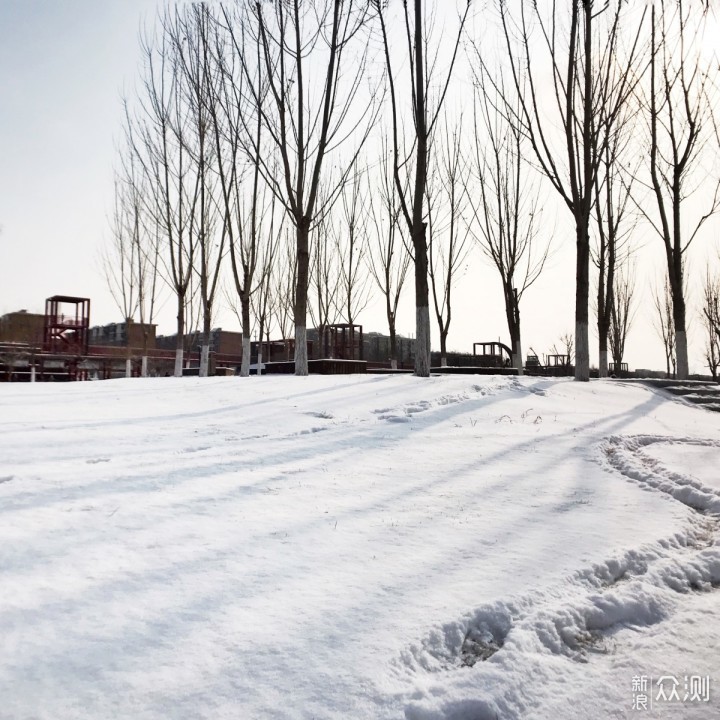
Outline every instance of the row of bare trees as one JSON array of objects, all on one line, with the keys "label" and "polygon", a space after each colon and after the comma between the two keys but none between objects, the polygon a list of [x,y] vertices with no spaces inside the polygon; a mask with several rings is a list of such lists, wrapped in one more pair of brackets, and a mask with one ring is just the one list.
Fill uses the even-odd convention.
[{"label": "row of bare trees", "polygon": [[[515,117],[532,146],[538,165],[574,216],[576,232],[576,308],[577,380],[588,377],[587,322],[591,225],[594,217],[600,246],[595,258],[599,271],[598,296],[598,328],[601,375],[606,371],[607,341],[619,324],[613,317],[617,304],[613,301],[615,267],[628,233],[623,229],[629,199],[663,243],[669,285],[678,377],[687,378],[686,298],[683,282],[686,251],[704,224],[718,210],[718,175],[708,171],[717,150],[717,129],[713,115],[718,63],[702,49],[709,5],[691,0],[661,0],[650,9],[628,3],[571,0],[569,18],[560,16],[557,4],[521,3],[512,13],[509,2],[501,2],[501,17],[515,91],[521,99]],[[555,120],[547,115],[552,109],[542,101],[541,74],[543,54],[552,77]],[[688,202],[701,185],[704,191],[699,211]],[[552,134],[553,122],[562,128],[557,145]],[[538,38],[531,39],[531,29],[536,29]]]},{"label": "row of bare trees", "polygon": [[[238,0],[224,4],[193,3],[164,8],[153,31],[142,35],[144,66],[138,93],[126,101],[125,137],[120,155],[112,248],[106,264],[122,313],[151,323],[161,277],[177,305],[176,375],[183,371],[183,337],[196,307],[202,324],[201,374],[206,374],[212,324],[226,275],[230,277],[243,335],[243,375],[248,373],[253,322],[261,340],[274,324],[284,335],[294,329],[295,374],[307,374],[307,317],[320,331],[339,316],[352,324],[375,291],[383,294],[391,342],[390,362],[396,363],[396,326],[400,295],[413,265],[416,323],[415,372],[422,377],[430,372],[431,308],[440,331],[441,355],[445,359],[452,314],[452,289],[473,244],[480,247],[498,272],[515,367],[522,368],[521,300],[547,264],[551,236],[543,212],[547,185],[569,210],[575,236],[575,320],[576,380],[588,380],[591,265],[596,268],[600,374],[608,374],[608,352],[620,364],[631,317],[633,234],[645,222],[662,241],[667,269],[679,377],[687,376],[686,303],[683,282],[685,252],[720,202],[720,181],[715,171],[709,195],[704,169],[718,136],[712,113],[715,72],[701,49],[707,7],[698,0],[662,0],[650,10],[617,0],[564,0],[552,3],[495,2],[501,41],[497,48],[471,31],[471,0],[462,0],[451,14],[428,0],[274,0],[270,2]],[[707,203],[693,225],[685,211],[702,175]],[[487,8],[474,18],[487,26],[494,22]],[[473,90],[460,98],[457,75]]]}]

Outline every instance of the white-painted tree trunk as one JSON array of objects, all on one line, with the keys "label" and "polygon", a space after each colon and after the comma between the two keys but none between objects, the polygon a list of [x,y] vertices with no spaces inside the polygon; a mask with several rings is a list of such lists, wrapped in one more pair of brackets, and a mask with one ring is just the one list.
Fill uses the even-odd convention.
[{"label": "white-painted tree trunk", "polygon": [[207,377],[209,370],[209,345],[203,344],[201,347],[201,353],[199,373],[199,377]]},{"label": "white-painted tree trunk", "polygon": [[31,364],[31,375],[30,379],[32,383],[36,382],[36,369],[34,364]]},{"label": "white-painted tree trunk", "polygon": [[248,377],[250,373],[251,345],[251,341],[250,337],[244,337],[242,339],[242,349],[241,368],[240,375],[243,377]]},{"label": "white-painted tree trunk", "polygon": [[183,365],[183,348],[177,348],[176,351],[174,374],[175,377],[182,377]]},{"label": "white-painted tree trunk", "polygon": [[125,367],[125,377],[128,378],[132,377],[132,361],[130,358],[126,358]]},{"label": "white-painted tree trunk", "polygon": [[397,370],[397,368],[398,364],[397,359],[392,359],[391,362],[391,369],[393,370]]},{"label": "white-painted tree trunk", "polygon": [[686,380],[689,375],[688,348],[687,347],[687,336],[685,331],[676,331],[675,335],[676,345],[677,380]]},{"label": "white-painted tree trunk", "polygon": [[514,366],[517,370],[519,375],[523,375],[523,358],[522,347],[520,338],[518,338],[516,346],[517,350],[514,360]]},{"label": "white-painted tree trunk", "polygon": [[295,330],[295,376],[308,376],[307,335],[306,327],[302,326],[296,325]]},{"label": "white-painted tree trunk", "polygon": [[262,374],[263,358],[262,349],[261,351],[260,345],[258,349],[257,368],[256,373],[258,376]]},{"label": "white-painted tree trunk", "polygon": [[428,306],[421,307],[416,307],[416,333],[415,356],[415,375],[419,377],[430,377],[430,315]]},{"label": "white-painted tree trunk", "polygon": [[447,367],[447,358],[445,357],[441,357],[441,367]]},{"label": "white-painted tree trunk", "polygon": [[603,378],[607,378],[609,370],[608,361],[608,350],[600,350],[599,353],[599,377]]},{"label": "white-painted tree trunk", "polygon": [[148,357],[144,354],[141,359],[141,377],[145,378],[148,377]]},{"label": "white-painted tree trunk", "polygon": [[575,344],[575,380],[580,381],[589,381],[589,340],[588,323],[576,321]]}]

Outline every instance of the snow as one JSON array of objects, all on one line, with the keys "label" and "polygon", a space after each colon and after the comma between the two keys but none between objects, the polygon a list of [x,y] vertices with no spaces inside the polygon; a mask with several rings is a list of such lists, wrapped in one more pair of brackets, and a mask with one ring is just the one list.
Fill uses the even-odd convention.
[{"label": "snow", "polygon": [[[0,384],[0,719],[106,718],[387,718],[472,720],[526,718],[720,718],[714,692],[720,631],[720,549],[718,545],[720,414],[679,403],[637,385],[513,377],[276,376],[241,378],[155,378],[68,384]],[[656,703],[652,711],[633,710],[632,677],[711,676],[709,702]]]}]

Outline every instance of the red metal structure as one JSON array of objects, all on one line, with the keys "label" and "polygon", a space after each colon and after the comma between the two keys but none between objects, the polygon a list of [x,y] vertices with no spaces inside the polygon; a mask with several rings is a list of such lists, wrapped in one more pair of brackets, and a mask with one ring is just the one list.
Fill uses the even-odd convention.
[{"label": "red metal structure", "polygon": [[512,352],[508,346],[498,341],[480,342],[473,343],[473,357],[476,364],[481,367],[493,367],[497,368],[510,367],[512,363]]},{"label": "red metal structure", "polygon": [[334,324],[326,326],[326,344],[329,339],[329,352],[326,346],[326,355],[334,359],[351,360],[363,360],[363,330],[362,325],[352,324]]},{"label": "red metal structure", "polygon": [[90,299],[57,295],[46,300],[43,343],[43,352],[81,356],[86,356],[88,352],[88,337],[90,313]]}]

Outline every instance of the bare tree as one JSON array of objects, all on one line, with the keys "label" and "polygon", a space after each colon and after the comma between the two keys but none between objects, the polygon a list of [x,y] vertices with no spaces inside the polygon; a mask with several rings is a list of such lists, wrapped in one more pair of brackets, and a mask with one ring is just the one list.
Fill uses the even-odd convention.
[{"label": "bare tree", "polygon": [[467,165],[461,149],[463,130],[461,116],[452,129],[445,115],[439,151],[431,156],[430,168],[437,164],[437,171],[432,173],[426,186],[429,240],[428,245],[429,271],[434,309],[440,332],[441,366],[447,366],[447,339],[452,318],[452,289],[469,252],[469,225],[467,221],[467,192],[463,179],[467,172]]},{"label": "bare tree", "polygon": [[627,337],[634,315],[633,300],[635,285],[635,279],[633,269],[628,267],[627,270],[621,270],[613,275],[614,286],[610,316],[610,324],[608,330],[608,337],[614,365],[614,369],[616,373],[621,369]]},{"label": "bare tree", "polygon": [[673,299],[670,283],[666,276],[662,290],[655,288],[653,292],[653,301],[656,312],[655,321],[655,328],[662,341],[665,355],[667,376],[671,378],[671,365],[673,378],[676,372],[676,335],[674,322]]},{"label": "bare tree", "polygon": [[120,154],[120,168],[115,180],[115,199],[112,220],[113,244],[104,257],[105,274],[113,297],[122,314],[126,327],[127,352],[125,377],[132,376],[131,326],[138,314],[143,341],[141,351],[141,376],[148,377],[148,349],[150,330],[154,317],[158,291],[158,271],[160,247],[160,235],[157,224],[148,212],[144,199],[147,194],[146,182],[133,149],[133,124],[126,113],[126,141]]},{"label": "bare tree", "polygon": [[141,377],[149,377],[148,359],[149,341],[157,307],[159,288],[158,288],[161,236],[157,224],[153,223],[148,230],[147,243],[138,262],[138,274],[141,279],[138,290],[138,313],[143,342],[141,353]]},{"label": "bare tree", "polygon": [[[243,56],[243,70],[248,81],[245,86],[252,99],[248,123],[257,113],[280,159],[280,173],[275,173],[271,164],[254,144],[252,133],[247,135],[252,152],[259,157],[264,178],[283,205],[296,230],[297,279],[294,304],[295,340],[295,371],[297,375],[308,375],[306,331],[310,258],[310,237],[313,227],[334,201],[352,166],[350,161],[332,188],[328,186],[325,206],[318,202],[323,170],[327,155],[351,136],[355,142],[350,156],[355,157],[368,135],[375,112],[375,103],[371,100],[362,111],[356,109],[368,56],[368,44],[362,33],[369,14],[368,4],[355,0],[320,0],[312,3],[290,0],[286,2],[275,1],[269,9],[266,3],[253,2],[244,18],[253,41],[258,43],[268,89],[267,102],[261,102],[252,79],[256,71],[251,64],[251,53]],[[353,57],[353,46],[359,47]]]},{"label": "bare tree", "polygon": [[[521,374],[523,370],[523,358],[521,336],[520,303],[526,290],[538,279],[544,268],[550,248],[550,242],[537,243],[542,213],[539,190],[531,175],[532,171],[524,157],[522,133],[514,118],[501,110],[501,98],[510,99],[507,90],[501,87],[500,92],[488,81],[485,66],[479,60],[475,76],[474,99],[474,150],[471,163],[472,175],[467,176],[468,196],[474,221],[470,226],[473,236],[499,273],[502,286],[506,317],[511,344],[513,365]],[[481,57],[478,47],[473,45],[478,61]]]},{"label": "bare tree", "polygon": [[226,79],[210,53],[217,48],[215,27],[207,4],[197,2],[174,14],[171,21],[165,21],[164,30],[174,43],[180,70],[179,76],[188,110],[189,121],[185,132],[180,137],[193,164],[197,190],[197,201],[189,218],[189,231],[194,236],[197,249],[195,270],[198,274],[202,307],[202,337],[199,376],[206,377],[209,371],[209,353],[215,297],[219,286],[220,270],[229,228],[227,214],[220,211],[215,180],[218,168],[222,163],[217,141],[213,142],[213,131],[218,129],[213,120],[217,96],[214,90],[217,84]]},{"label": "bare tree", "polygon": [[255,289],[251,293],[251,307],[257,330],[258,348],[257,360],[258,368],[258,375],[263,362],[263,338],[269,343],[275,307],[279,300],[275,295],[273,288],[273,269],[277,262],[277,258],[285,230],[285,219],[284,214],[277,218],[275,203],[271,201],[269,228],[256,259],[256,267],[252,275],[257,277]]},{"label": "bare tree", "polygon": [[[241,376],[249,375],[251,348],[251,309],[253,294],[259,289],[268,287],[268,265],[272,259],[274,245],[272,227],[276,219],[274,198],[264,179],[261,166],[261,153],[265,152],[262,117],[252,103],[265,103],[267,92],[259,43],[248,42],[245,23],[246,15],[241,10],[232,16],[225,12],[223,18],[231,21],[226,25],[214,24],[214,55],[221,81],[213,85],[214,100],[210,107],[218,158],[218,170],[234,285],[241,304],[240,318],[243,340]],[[243,70],[243,58],[247,52],[254,52],[254,74],[250,75]],[[257,308],[267,308],[267,294]],[[247,91],[243,84],[252,82],[253,91]],[[252,114],[252,123],[245,118]],[[252,138],[244,137],[251,132]]]},{"label": "bare tree", "polygon": [[271,280],[272,282],[271,265],[264,266],[255,291],[251,297],[252,313],[255,320],[256,335],[258,343],[257,350],[257,375],[261,374],[264,356],[263,349],[264,342],[269,346],[273,315],[273,305],[275,301],[273,294]]},{"label": "bare tree", "polygon": [[368,223],[366,173],[358,168],[356,159],[355,166],[341,194],[339,221],[332,222],[332,227],[335,238],[335,248],[338,255],[340,275],[339,290],[342,296],[338,301],[340,314],[348,324],[355,324],[358,314],[368,305],[369,293],[366,257],[368,241]]},{"label": "bare tree", "polygon": [[332,244],[325,241],[328,234],[327,225],[331,220],[329,216],[325,216],[315,227],[312,234],[310,278],[311,291],[314,301],[309,304],[308,308],[311,319],[317,331],[317,345],[313,353],[317,359],[327,357],[331,351],[328,345],[328,325],[335,323],[339,312],[339,305],[341,285],[341,274],[339,266],[339,258]]},{"label": "bare tree", "polygon": [[[592,0],[568,0],[569,24],[566,35],[563,29],[564,14],[557,3],[552,3],[547,17],[539,3],[518,3],[520,17],[512,21],[506,0],[499,0],[503,31],[515,92],[519,100],[519,111],[515,110],[514,101],[505,103],[505,110],[521,128],[523,135],[529,139],[539,166],[572,214],[575,226],[576,250],[576,282],[575,335],[576,351],[575,380],[589,380],[589,340],[588,329],[589,295],[590,219],[594,201],[594,189],[600,161],[608,141],[608,132],[633,91],[637,80],[636,65],[641,21],[631,39],[629,50],[621,58],[620,27],[624,26],[624,3],[620,0],[611,0],[601,5]],[[531,30],[533,23],[539,28],[541,46],[552,71],[552,93],[543,92],[539,76],[543,65],[534,54]],[[554,127],[559,124],[563,136],[554,139]],[[518,35],[517,51],[513,46],[515,31]]]},{"label": "bare tree", "polygon": [[563,356],[565,359],[564,365],[569,366],[575,362],[575,338],[571,332],[566,332],[559,338],[560,350],[555,343],[552,348],[552,353],[558,356]]},{"label": "bare tree", "polygon": [[273,306],[275,322],[285,344],[286,360],[290,360],[290,352],[292,344],[289,338],[293,326],[294,312],[294,299],[297,282],[297,257],[295,253],[295,237],[290,238],[290,234],[287,229],[283,234],[283,239],[278,248],[275,261],[272,270],[272,284],[275,301]]},{"label": "bare tree", "polygon": [[366,261],[372,277],[383,296],[390,337],[389,359],[393,370],[397,369],[397,339],[396,324],[399,301],[409,268],[411,257],[399,235],[398,222],[400,210],[390,163],[388,140],[383,134],[381,141],[380,162],[377,176],[378,186],[377,192],[370,193],[370,233],[372,240]]},{"label": "bare tree", "polygon": [[[412,109],[412,132],[404,132],[404,142],[400,141],[401,121],[395,77],[392,66],[386,19],[386,4],[380,0],[374,0],[383,40],[392,112],[393,144],[393,174],[401,210],[412,244],[415,275],[416,338],[415,343],[415,375],[429,378],[431,345],[430,329],[428,244],[425,206],[429,144],[447,92],[458,51],[460,40],[470,8],[470,0],[466,0],[447,73],[439,88],[433,110],[428,107],[438,54],[437,50],[430,52],[430,39],[426,30],[427,25],[422,0],[412,0],[413,11],[411,20],[407,1],[403,2],[409,69],[407,103]],[[408,173],[406,182],[401,177],[401,172]],[[410,171],[415,175],[411,184],[409,178]],[[428,67],[428,56],[435,58]],[[410,164],[410,155],[414,155],[414,162]]]},{"label": "bare tree", "polygon": [[712,275],[708,267],[703,285],[703,301],[702,314],[703,324],[706,334],[705,343],[705,355],[706,363],[714,380],[718,381],[718,368],[720,368],[720,276],[716,274]]},{"label": "bare tree", "polygon": [[[103,268],[111,295],[121,313],[128,332],[132,319],[137,311],[139,302],[138,294],[138,256],[142,251],[142,242],[140,237],[142,232],[141,210],[136,201],[137,197],[133,188],[126,183],[125,179],[116,175],[114,183],[114,204],[111,225],[112,241],[110,247],[105,249],[103,256]],[[131,349],[128,341],[126,356],[125,377],[132,377],[132,364]]]},{"label": "bare tree", "polygon": [[627,104],[607,127],[608,139],[600,153],[599,170],[595,178],[595,195],[594,224],[597,241],[595,251],[591,251],[593,261],[598,270],[597,303],[597,326],[599,346],[599,377],[608,377],[608,340],[614,358],[619,347],[621,357],[624,340],[620,343],[618,319],[612,313],[622,312],[623,302],[631,298],[624,297],[616,308],[615,293],[617,287],[625,289],[629,274],[624,275],[618,284],[615,276],[629,261],[632,250],[628,242],[636,225],[634,216],[629,215],[631,193],[634,173],[626,171],[628,151],[633,137],[633,118],[637,115]]},{"label": "bare tree", "polygon": [[[683,283],[685,253],[706,221],[720,208],[720,180],[715,172],[708,188],[708,176],[703,170],[709,166],[709,151],[714,129],[710,91],[717,76],[717,62],[715,58],[703,59],[699,43],[704,31],[705,6],[689,0],[660,0],[658,14],[654,3],[652,10],[650,79],[649,97],[645,109],[650,135],[649,162],[652,191],[658,212],[652,217],[640,200],[638,205],[664,244],[672,306],[678,377],[684,380],[689,374],[686,319],[686,302]],[[687,199],[700,187],[709,193],[703,213],[689,225],[684,211]]]},{"label": "bare tree", "polygon": [[157,33],[143,37],[141,41],[145,67],[136,109],[132,115],[128,112],[128,126],[133,125],[132,148],[144,175],[145,203],[152,224],[156,229],[163,251],[160,260],[164,278],[175,294],[177,306],[177,323],[175,376],[182,376],[186,322],[185,312],[188,292],[191,281],[196,248],[196,235],[190,231],[190,220],[193,216],[198,198],[198,184],[182,138],[189,132],[189,117],[182,88],[176,46],[164,30],[164,25],[172,22],[171,10],[167,10],[167,15],[159,17]]},{"label": "bare tree", "polygon": [[203,306],[200,289],[199,274],[193,271],[185,300],[184,316],[187,320],[186,328],[186,332],[183,338],[184,356],[186,369],[191,367],[193,351],[198,353],[198,361],[201,354],[201,347],[203,339],[203,334],[201,329],[203,314]]}]

